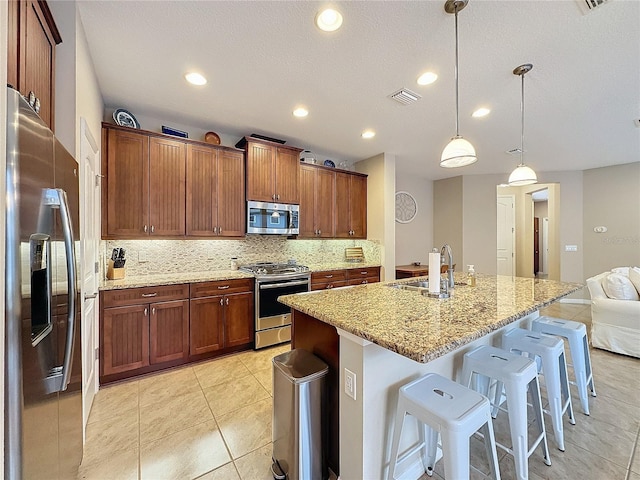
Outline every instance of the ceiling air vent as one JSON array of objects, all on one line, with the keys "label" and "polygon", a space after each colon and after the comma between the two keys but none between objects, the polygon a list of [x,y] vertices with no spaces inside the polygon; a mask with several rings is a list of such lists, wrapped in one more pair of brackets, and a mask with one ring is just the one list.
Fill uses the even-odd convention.
[{"label": "ceiling air vent", "polygon": [[611,0],[576,0],[578,3],[583,13],[586,14],[602,6]]},{"label": "ceiling air vent", "polygon": [[401,104],[406,105],[414,103],[420,99],[422,96],[405,88],[403,88],[389,95],[389,98],[396,101]]},{"label": "ceiling air vent", "polygon": [[511,149],[506,151],[507,154],[514,155],[521,155],[519,154],[523,151],[518,147]]}]

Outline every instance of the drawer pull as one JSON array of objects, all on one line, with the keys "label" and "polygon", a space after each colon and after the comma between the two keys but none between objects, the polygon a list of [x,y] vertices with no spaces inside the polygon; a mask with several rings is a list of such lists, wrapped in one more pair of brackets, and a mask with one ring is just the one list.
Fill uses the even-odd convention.
[{"label": "drawer pull", "polygon": [[325,275],[325,278],[333,278],[333,277],[332,273],[331,275]]},{"label": "drawer pull", "polygon": [[361,275],[367,275],[368,272],[366,271],[361,271]]},{"label": "drawer pull", "polygon": [[153,297],[157,296],[157,292],[153,292],[155,293],[142,294],[142,297],[149,298],[149,297]]},{"label": "drawer pull", "polygon": [[220,290],[222,290],[230,288],[230,285],[226,285],[224,286],[218,286],[217,288]]}]

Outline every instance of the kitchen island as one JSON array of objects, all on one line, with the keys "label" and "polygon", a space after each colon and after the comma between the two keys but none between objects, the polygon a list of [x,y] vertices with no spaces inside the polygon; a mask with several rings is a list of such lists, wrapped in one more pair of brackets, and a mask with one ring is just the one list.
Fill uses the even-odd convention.
[{"label": "kitchen island", "polygon": [[[449,299],[433,299],[415,292],[393,287],[412,280],[366,285],[280,297],[280,301],[293,308],[292,347],[310,350],[328,363],[330,370],[327,381],[328,399],[327,411],[329,432],[325,446],[328,465],[345,480],[386,478],[390,443],[399,386],[429,372],[434,372],[453,379],[459,378],[464,353],[481,344],[498,344],[503,330],[526,325],[538,315],[538,310],[581,288],[580,284],[517,277],[478,275],[476,287],[457,285]],[[416,455],[415,461],[408,461],[405,469],[398,473],[409,478],[418,478],[421,474],[419,459]],[[406,425],[401,445],[409,446],[417,436],[417,430]],[[343,387],[346,368],[355,375],[352,395],[348,395]],[[463,280],[463,275],[457,276],[456,280]]]}]

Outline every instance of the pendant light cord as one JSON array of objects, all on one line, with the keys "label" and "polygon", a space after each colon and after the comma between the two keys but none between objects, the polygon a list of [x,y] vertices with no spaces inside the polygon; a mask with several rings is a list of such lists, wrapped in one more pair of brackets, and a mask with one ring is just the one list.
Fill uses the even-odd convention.
[{"label": "pendant light cord", "polygon": [[458,80],[458,8],[456,4],[455,9],[455,35],[456,39],[455,46],[455,80],[456,88],[455,92],[456,96],[456,137],[459,137],[459,103]]},{"label": "pendant light cord", "polygon": [[524,81],[525,73],[521,73],[521,127],[522,125],[521,134],[521,151],[520,156],[521,158],[520,165],[524,165],[523,157],[524,155],[524,129],[525,115],[524,110],[525,106],[524,101]]}]

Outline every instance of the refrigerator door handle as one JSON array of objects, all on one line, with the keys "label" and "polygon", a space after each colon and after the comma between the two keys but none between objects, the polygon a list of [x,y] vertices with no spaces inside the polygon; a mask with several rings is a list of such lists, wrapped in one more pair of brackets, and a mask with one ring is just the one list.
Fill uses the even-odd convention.
[{"label": "refrigerator door handle", "polygon": [[74,239],[67,196],[65,191],[61,189],[56,189],[59,199],[60,213],[66,253],[67,278],[68,312],[64,357],[61,374],[60,391],[66,390],[70,380],[73,349],[74,334],[76,327],[75,323],[76,317],[76,303],[77,289],[74,244]]}]

